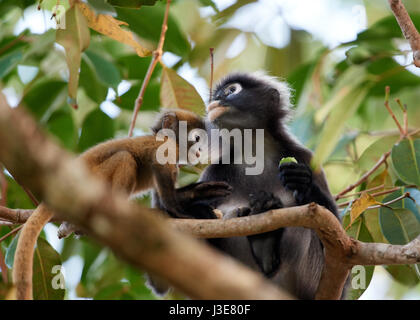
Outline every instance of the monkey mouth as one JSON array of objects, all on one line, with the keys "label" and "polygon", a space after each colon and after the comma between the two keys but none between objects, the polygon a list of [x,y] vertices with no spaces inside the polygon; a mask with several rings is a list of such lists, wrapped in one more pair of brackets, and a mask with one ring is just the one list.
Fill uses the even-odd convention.
[{"label": "monkey mouth", "polygon": [[208,119],[212,122],[213,121],[219,117],[229,109],[229,107],[221,105],[219,101],[212,101],[207,107],[207,115]]}]

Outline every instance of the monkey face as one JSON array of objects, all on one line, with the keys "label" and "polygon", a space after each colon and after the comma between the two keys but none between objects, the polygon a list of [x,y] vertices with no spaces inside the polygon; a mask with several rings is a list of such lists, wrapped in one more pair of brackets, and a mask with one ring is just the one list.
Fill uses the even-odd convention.
[{"label": "monkey face", "polygon": [[281,119],[286,115],[289,102],[289,90],[285,84],[267,76],[255,74],[248,74],[236,73],[226,77],[216,88],[213,95],[213,99],[207,107],[207,117],[209,121],[218,127],[231,129],[234,128],[266,128],[272,118]]}]

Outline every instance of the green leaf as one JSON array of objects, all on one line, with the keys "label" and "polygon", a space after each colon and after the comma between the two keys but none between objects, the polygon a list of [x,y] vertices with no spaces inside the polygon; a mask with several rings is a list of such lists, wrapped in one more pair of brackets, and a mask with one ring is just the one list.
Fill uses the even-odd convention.
[{"label": "green leaf", "polygon": [[79,87],[83,88],[86,94],[94,101],[99,104],[106,100],[108,91],[108,87],[102,83],[99,79],[96,71],[92,63],[89,58],[83,54],[82,59],[80,72]]},{"label": "green leaf", "polygon": [[64,89],[65,91],[66,84],[65,82],[56,80],[43,80],[38,82],[30,88],[23,98],[22,103],[35,117],[39,120],[45,116],[47,116],[47,112],[52,109],[57,105],[61,105],[65,100]]},{"label": "green leaf", "polygon": [[9,73],[12,69],[16,67],[18,63],[22,60],[23,56],[23,50],[19,49],[19,50],[14,51],[0,58],[0,79],[1,79]]},{"label": "green leaf", "polygon": [[413,140],[409,139],[405,139],[397,144],[392,148],[391,157],[394,168],[397,174],[401,180],[408,184],[420,185],[420,139]]},{"label": "green leaf", "polygon": [[167,68],[163,68],[161,83],[161,87],[160,94],[161,105],[166,108],[180,108],[189,110],[201,115],[205,114],[205,108],[204,103],[200,96],[194,87],[184,79],[177,74],[174,70]]},{"label": "green leaf", "polygon": [[90,40],[90,31],[88,27],[88,23],[78,6],[74,6],[66,11],[65,21],[66,23],[65,29],[58,29],[56,33],[56,42],[63,46],[66,52],[66,59],[69,71],[68,92],[71,104],[75,107],[77,107],[77,91],[79,79],[79,72],[81,61],[81,53],[89,46]]},{"label": "green leaf", "polygon": [[[160,106],[159,96],[160,94],[160,84],[157,82],[150,82],[143,98],[143,102],[140,111],[158,111]],[[119,97],[114,100],[114,103],[118,106],[124,109],[132,111],[134,108],[135,101],[139,94],[141,83],[133,86],[125,93]]]},{"label": "green leaf", "polygon": [[12,208],[25,208],[29,209],[34,208],[34,205],[20,185],[13,179],[7,176],[6,177],[8,183],[7,196],[7,207]]},{"label": "green leaf", "polygon": [[407,70],[405,66],[402,66],[395,61],[389,57],[385,57],[387,58],[378,59],[369,64],[366,70],[376,78],[375,84],[370,90],[369,94],[381,97],[383,97],[384,91],[385,86],[391,86],[393,94],[397,93],[402,90],[408,87],[418,87],[420,84],[420,77]]},{"label": "green leaf", "polygon": [[[403,35],[399,26],[394,16],[390,15],[378,21],[366,30],[358,34],[357,39],[350,43],[357,43],[363,41],[372,41],[380,39],[403,38]],[[410,16],[414,24],[419,28],[420,26],[420,14],[416,13],[410,13]]]},{"label": "green leaf", "polygon": [[63,146],[72,151],[77,144],[77,131],[71,114],[63,110],[59,110],[54,112],[48,120],[47,124],[47,128],[49,132],[53,134],[57,138],[58,138],[62,145]]},{"label": "green leaf", "polygon": [[88,49],[85,53],[92,63],[98,77],[102,83],[112,88],[117,92],[118,85],[121,81],[120,73],[113,63],[109,62],[108,60],[104,58],[100,55]]},{"label": "green leaf", "polygon": [[62,274],[60,274],[61,267],[61,258],[57,251],[43,238],[38,238],[34,254],[33,279],[33,292],[35,300],[60,300],[64,299],[65,289],[61,289],[59,285],[63,285],[64,278]]},{"label": "green leaf", "polygon": [[[156,47],[159,40],[165,9],[165,5],[157,4],[156,6],[150,7],[143,7],[139,10],[128,9],[124,8],[117,8],[118,18],[128,23],[131,30],[137,34],[142,38],[153,41]],[[165,38],[164,51],[170,51],[184,58],[190,51],[190,45],[185,34],[181,31],[172,15],[170,13],[168,20],[168,29]]]},{"label": "green leaf", "polygon": [[81,135],[79,140],[78,149],[81,152],[97,144],[106,140],[114,137],[115,130],[113,120],[99,109],[96,109],[89,114],[85,119],[83,123],[82,128]]},{"label": "green leaf", "polygon": [[329,156],[334,149],[340,137],[343,128],[347,120],[352,116],[363,101],[365,99],[368,92],[368,86],[366,85],[355,88],[343,97],[343,99],[338,99],[333,108],[326,122],[325,123],[321,133],[320,141],[316,149],[311,165],[314,168],[319,168]]},{"label": "green leaf", "polygon": [[357,162],[358,167],[362,172],[371,169],[374,165],[374,164],[378,162],[382,155],[387,152],[390,151],[393,146],[398,140],[400,136],[394,135],[396,136],[387,136],[380,139],[372,143],[363,153],[360,157]]},{"label": "green leaf", "polygon": [[[412,211],[413,207],[413,202],[409,199],[404,199],[389,205],[390,208],[386,207],[381,207],[379,210],[379,221],[382,233],[390,244],[405,244],[414,239],[420,232],[420,221],[415,212]],[[384,198],[382,202],[387,202],[392,200],[401,195],[402,191],[397,191]]]},{"label": "green leaf", "polygon": [[[124,76],[124,79],[134,79],[143,80],[145,77],[152,58],[148,57],[141,58],[136,55],[126,55],[118,58],[117,63]],[[151,80],[157,78],[161,73],[162,68],[160,64],[157,64],[153,73],[152,72]]]},{"label": "green leaf", "polygon": [[15,253],[19,237],[20,233],[20,230],[13,239],[9,245],[6,250],[5,259],[5,263],[8,268],[11,269],[13,268],[14,260]]},{"label": "green leaf", "polygon": [[415,269],[415,265],[388,265],[390,266],[385,266],[385,268],[390,275],[397,281],[407,286],[411,287],[416,285],[419,283],[419,279],[416,273]]},{"label": "green leaf", "polygon": [[107,249],[103,249],[89,268],[87,272],[85,280],[86,282],[86,290],[93,296],[95,296],[97,292],[111,285],[113,285],[121,281],[125,277],[123,263],[114,256],[112,252]]}]

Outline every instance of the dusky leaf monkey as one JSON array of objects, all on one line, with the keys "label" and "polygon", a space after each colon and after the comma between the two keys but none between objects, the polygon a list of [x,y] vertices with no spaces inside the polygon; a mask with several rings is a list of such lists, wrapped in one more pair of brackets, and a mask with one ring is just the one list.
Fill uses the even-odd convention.
[{"label": "dusky leaf monkey", "polygon": [[[139,137],[110,140],[99,144],[82,153],[80,157],[91,172],[96,176],[111,185],[113,191],[118,190],[124,192],[127,196],[151,189],[155,189],[161,200],[162,207],[173,216],[180,217],[187,217],[182,205],[186,205],[193,199],[201,198],[210,199],[216,199],[230,194],[230,186],[224,182],[197,183],[183,188],[175,188],[178,169],[176,163],[169,163],[161,164],[157,159],[156,153],[159,147],[167,140],[159,141],[154,134]],[[13,280],[17,290],[17,299],[32,299],[32,273],[34,246],[39,235],[44,226],[53,216],[53,212],[41,203],[26,222],[21,232],[16,250],[13,271]],[[203,119],[193,113],[185,110],[178,109],[167,111],[161,114],[152,129],[155,134],[161,129],[172,129],[177,140],[179,122],[186,121],[188,134],[197,129],[204,129]],[[178,146],[176,140],[173,144],[176,149],[176,157],[178,160]]]},{"label": "dusky leaf monkey", "polygon": [[[239,129],[243,133],[245,129],[264,129],[264,168],[260,175],[246,175],[246,170],[250,165],[245,163],[211,164],[203,171],[199,182],[224,181],[233,187],[232,194],[217,201],[215,205],[206,205],[202,200],[192,201],[191,207],[196,208],[190,215],[203,216],[203,212],[211,212],[215,206],[224,213],[224,219],[261,213],[271,209],[301,205],[315,202],[327,208],[338,217],[338,212],[323,172],[313,172],[310,167],[312,152],[301,144],[288,130],[286,125],[290,114],[290,90],[286,83],[262,74],[233,73],[224,78],[217,86],[207,107],[207,129]],[[313,230],[300,227],[287,227],[275,231],[248,237],[237,237],[208,240],[212,245],[254,269],[260,271],[268,278],[300,299],[314,299],[324,264],[323,245]],[[285,157],[294,157],[298,163],[289,162],[279,165],[279,161]],[[234,153],[235,144],[230,151]],[[194,207],[194,202],[200,205]]]}]

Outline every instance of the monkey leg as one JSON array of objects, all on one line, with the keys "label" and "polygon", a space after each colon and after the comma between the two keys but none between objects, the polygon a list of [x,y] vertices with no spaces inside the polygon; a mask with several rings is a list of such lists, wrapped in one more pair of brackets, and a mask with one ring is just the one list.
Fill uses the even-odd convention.
[{"label": "monkey leg", "polygon": [[[247,237],[249,241],[252,253],[256,262],[264,274],[268,277],[272,276],[277,271],[280,264],[279,245],[284,228],[269,232],[250,236]],[[273,196],[273,194],[262,191],[255,195],[251,195],[250,208],[240,208],[236,209],[238,217],[253,215],[265,212],[271,209],[283,208],[283,205],[279,199]]]},{"label": "monkey leg", "polygon": [[34,250],[37,239],[44,226],[49,222],[53,215],[51,211],[46,208],[44,204],[41,204],[31,215],[24,225],[19,237],[14,259],[13,270],[13,282],[16,288],[16,298],[19,300],[29,300],[33,299],[32,285],[33,269],[33,264]]}]

